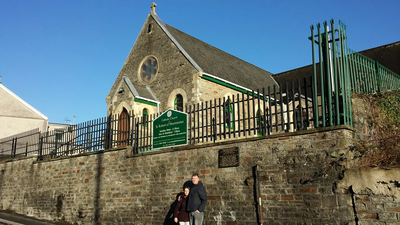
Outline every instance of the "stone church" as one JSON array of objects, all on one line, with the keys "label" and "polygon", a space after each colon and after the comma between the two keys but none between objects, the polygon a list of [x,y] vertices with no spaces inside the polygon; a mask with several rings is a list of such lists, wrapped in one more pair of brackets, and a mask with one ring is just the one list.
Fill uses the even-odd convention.
[{"label": "stone church", "polygon": [[153,3],[152,8],[127,58],[106,99],[108,115],[125,115],[130,112],[137,116],[161,113],[169,109],[184,111],[186,106],[216,99],[263,88],[277,84],[273,78],[271,73],[238,58],[195,38],[164,23],[155,12],[155,4]]}]

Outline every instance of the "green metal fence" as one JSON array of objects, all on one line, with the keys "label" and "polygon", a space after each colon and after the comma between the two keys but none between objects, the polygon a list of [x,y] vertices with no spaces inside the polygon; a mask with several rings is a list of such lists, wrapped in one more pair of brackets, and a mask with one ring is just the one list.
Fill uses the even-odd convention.
[{"label": "green metal fence", "polygon": [[383,66],[378,63],[375,64],[377,64],[377,68],[378,78],[380,82],[379,89],[381,91],[385,91],[396,90],[400,89],[400,75],[395,73],[392,71]]},{"label": "green metal fence", "polygon": [[398,89],[400,89],[400,76],[377,62],[359,53],[349,50],[349,55],[351,78],[351,88],[353,93],[372,93],[383,92]]},{"label": "green metal fence", "polygon": [[316,29],[311,25],[311,37],[308,38],[312,41],[313,79],[313,92],[314,106],[316,114],[313,118],[316,126],[351,125],[353,123],[351,103],[351,93],[375,93],[397,89],[400,89],[400,76],[377,62],[359,53],[355,52],[347,47],[346,26],[343,22],[339,21],[338,27],[336,28],[333,20],[330,20],[330,27],[326,21],[321,25],[317,24]]},{"label": "green metal fence", "polygon": [[330,28],[325,20],[321,30],[321,24],[317,24],[316,29],[311,25],[311,37],[309,38],[312,42],[313,77],[313,88],[314,110],[316,113],[313,118],[316,127],[322,126],[347,125],[352,125],[351,95],[350,82],[350,71],[345,24],[339,21],[339,27],[335,29],[334,20],[330,20]]}]

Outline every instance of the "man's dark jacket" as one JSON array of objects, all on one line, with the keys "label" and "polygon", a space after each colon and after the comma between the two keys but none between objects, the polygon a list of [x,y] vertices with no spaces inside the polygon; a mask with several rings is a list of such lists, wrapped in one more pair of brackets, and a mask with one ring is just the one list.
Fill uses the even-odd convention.
[{"label": "man's dark jacket", "polygon": [[201,211],[199,212],[204,212],[207,201],[207,195],[204,187],[201,181],[198,181],[200,182],[196,185],[193,185],[190,191],[188,198],[187,207],[187,211],[189,212],[193,212],[197,210]]}]

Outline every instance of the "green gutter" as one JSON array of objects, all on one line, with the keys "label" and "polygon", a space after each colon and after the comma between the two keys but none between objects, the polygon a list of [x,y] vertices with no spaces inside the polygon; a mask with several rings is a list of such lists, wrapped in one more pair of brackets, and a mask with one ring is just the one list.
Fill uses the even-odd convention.
[{"label": "green gutter", "polygon": [[[248,91],[244,89],[233,85],[222,81],[206,75],[204,74],[202,74],[202,78],[221,85],[232,89],[245,94],[249,93],[249,95],[253,95],[252,92]],[[254,97],[258,97],[258,94],[254,94]],[[271,99],[272,103],[273,102],[275,101]],[[264,98],[259,97],[262,99]]]},{"label": "green gutter", "polygon": [[147,104],[152,106],[156,106],[157,108],[157,103],[152,102],[136,98],[133,100],[136,102]]}]

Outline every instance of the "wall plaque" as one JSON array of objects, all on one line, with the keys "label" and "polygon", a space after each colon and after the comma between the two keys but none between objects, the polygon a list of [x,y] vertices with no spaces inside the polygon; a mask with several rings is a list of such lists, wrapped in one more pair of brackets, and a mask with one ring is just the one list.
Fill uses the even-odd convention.
[{"label": "wall plaque", "polygon": [[237,147],[231,147],[233,148],[220,149],[218,153],[218,167],[220,168],[231,167],[235,167],[239,166],[239,148]]}]

